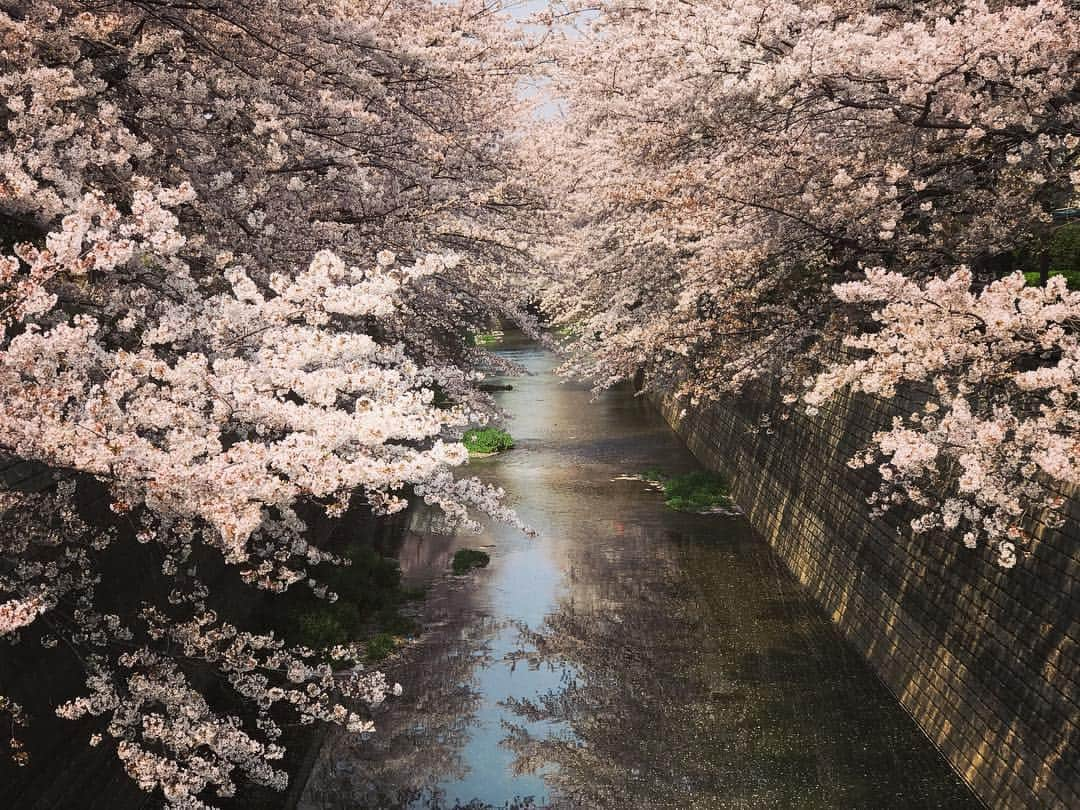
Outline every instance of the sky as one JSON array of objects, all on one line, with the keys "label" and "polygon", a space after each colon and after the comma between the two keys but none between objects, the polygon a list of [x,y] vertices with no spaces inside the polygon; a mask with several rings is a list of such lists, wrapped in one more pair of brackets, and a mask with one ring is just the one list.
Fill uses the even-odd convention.
[{"label": "sky", "polygon": [[[522,82],[519,89],[522,98],[545,98],[533,111],[534,116],[541,119],[549,119],[559,116],[563,111],[559,100],[551,97],[545,91],[547,83],[544,79],[528,82]],[[548,6],[548,0],[505,0],[503,10],[516,20],[523,20]],[[589,19],[596,15],[586,11],[579,19]],[[566,29],[571,37],[575,36],[573,28],[568,26]]]},{"label": "sky", "polygon": [[523,19],[529,15],[544,8],[547,4],[547,0],[517,0],[517,2],[510,0],[507,4],[507,11],[517,19]]}]

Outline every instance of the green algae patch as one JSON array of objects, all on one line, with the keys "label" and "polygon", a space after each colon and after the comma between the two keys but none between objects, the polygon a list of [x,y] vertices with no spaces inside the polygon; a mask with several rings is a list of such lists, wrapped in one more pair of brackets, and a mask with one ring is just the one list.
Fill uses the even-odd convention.
[{"label": "green algae patch", "polygon": [[463,575],[473,569],[486,567],[490,561],[490,555],[480,550],[463,548],[458,550],[454,555],[452,563],[452,568],[455,575]]},{"label": "green algae patch", "polygon": [[462,441],[471,455],[480,456],[492,455],[512,449],[514,445],[513,438],[504,430],[497,428],[490,427],[479,429],[469,429],[464,435]]},{"label": "green algae patch", "polygon": [[666,506],[677,511],[703,513],[732,511],[733,505],[726,480],[720,474],[709,471],[698,471],[677,475],[667,475],[662,470],[651,469],[643,472],[640,478],[664,492]]}]

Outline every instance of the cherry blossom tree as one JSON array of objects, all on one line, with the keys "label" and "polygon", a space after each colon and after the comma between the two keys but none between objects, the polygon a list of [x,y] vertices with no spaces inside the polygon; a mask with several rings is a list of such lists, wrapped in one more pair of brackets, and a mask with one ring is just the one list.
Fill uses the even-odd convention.
[{"label": "cherry blossom tree", "polygon": [[306,264],[318,250],[330,246],[349,263],[360,263],[384,248],[409,257],[431,252],[456,252],[462,261],[407,291],[403,317],[386,323],[396,339],[408,339],[415,352],[447,352],[446,334],[476,321],[477,302],[510,310],[517,302],[493,266],[523,261],[508,216],[523,203],[496,148],[520,104],[514,97],[515,78],[529,60],[514,29],[503,25],[492,3],[432,4],[422,0],[334,3],[325,10],[307,3],[248,0],[234,3],[21,3],[5,23],[11,65],[35,67],[6,74],[7,128],[14,136],[5,175],[12,193],[5,211],[15,222],[42,227],[62,216],[88,187],[104,191],[113,203],[128,204],[128,181],[136,174],[173,188],[187,182],[196,196],[179,216],[198,225],[186,249],[202,265],[216,265],[221,253],[247,259],[257,282]]},{"label": "cherry blossom tree", "polygon": [[[354,666],[359,649],[310,650],[241,627],[219,610],[205,568],[208,548],[253,586],[278,593],[299,582],[332,601],[312,567],[340,560],[310,542],[304,515],[314,508],[335,516],[359,501],[379,515],[401,510],[409,492],[441,507],[455,524],[472,525],[478,512],[514,522],[498,491],[451,473],[468,458],[457,438],[468,424],[488,418],[491,402],[474,388],[485,359],[465,339],[493,314],[521,315],[511,273],[527,260],[512,226],[527,201],[515,182],[502,137],[518,107],[514,85],[531,58],[520,36],[489,2],[210,2],[19,0],[0,3],[0,225],[0,452],[50,469],[52,485],[3,491],[0,537],[0,637],[67,651],[86,674],[86,691],[57,708],[62,718],[101,718],[91,744],[111,744],[133,780],[180,808],[205,807],[211,796],[232,796],[240,778],[280,789],[288,777],[279,767],[282,714],[370,730],[363,709],[395,691],[380,675]],[[101,606],[102,559],[138,541],[159,549],[161,580],[143,604],[119,613]],[[244,717],[223,710],[203,689],[206,671],[215,673],[251,711]],[[110,521],[91,518],[85,495],[101,491],[114,514]],[[6,696],[0,709],[21,724],[26,713]]]},{"label": "cherry blossom tree", "polygon": [[[706,0],[675,3],[610,1],[555,4],[549,41],[552,81],[566,114],[537,129],[534,175],[550,199],[552,239],[545,256],[550,280],[545,304],[574,335],[565,371],[608,385],[643,371],[645,384],[699,404],[737,392],[756,378],[777,377],[793,405],[809,379],[805,403],[812,412],[845,386],[889,397],[896,384],[932,384],[936,413],[906,419],[876,437],[859,464],[883,457],[884,490],[873,497],[879,509],[900,500],[918,509],[915,530],[945,530],[970,545],[989,543],[1005,567],[1014,564],[1026,520],[1057,503],[1054,491],[1077,483],[1068,456],[1075,450],[1077,406],[1068,373],[1076,325],[1072,296],[1057,282],[1041,290],[1024,290],[1021,276],[1006,277],[1015,251],[1044,251],[1054,209],[1076,203],[1080,182],[1080,16],[1075,5],[1057,0],[993,4],[975,1],[892,4],[849,2],[831,4]],[[600,14],[579,37],[558,37],[558,20],[592,6]]]},{"label": "cherry blossom tree", "polygon": [[547,181],[561,236],[549,256],[562,283],[552,288],[549,305],[580,335],[570,368],[605,382],[629,377],[642,367],[655,385],[704,400],[732,390],[768,370],[788,374],[799,357],[828,334],[835,305],[831,284],[861,275],[861,265],[880,265],[921,278],[945,274],[965,262],[982,282],[990,279],[999,254],[1043,239],[1051,209],[1070,200],[1078,179],[1077,12],[1060,0],[990,7],[982,2],[818,5],[711,0],[678,3],[609,1],[583,37],[552,38],[555,90],[567,112],[538,136],[538,179]]}]

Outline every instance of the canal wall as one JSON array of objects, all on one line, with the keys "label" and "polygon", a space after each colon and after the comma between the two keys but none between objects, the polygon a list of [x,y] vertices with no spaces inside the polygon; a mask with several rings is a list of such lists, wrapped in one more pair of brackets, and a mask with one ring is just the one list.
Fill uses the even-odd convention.
[{"label": "canal wall", "polygon": [[778,392],[761,384],[738,399],[701,409],[687,409],[673,398],[652,397],[668,421],[704,465],[723,472],[732,480],[733,496],[759,531],[977,794],[992,808],[1079,808],[1080,797],[1080,503],[1074,496],[1067,501],[1068,519],[1061,530],[1031,526],[1038,539],[1031,554],[1010,571],[999,569],[986,549],[970,552],[959,543],[910,533],[903,511],[873,519],[864,497],[877,487],[876,470],[848,468],[846,461],[898,412],[911,412],[917,401],[904,397],[887,402],[862,395],[840,397],[814,418],[795,413],[787,421],[762,422],[775,411]]}]

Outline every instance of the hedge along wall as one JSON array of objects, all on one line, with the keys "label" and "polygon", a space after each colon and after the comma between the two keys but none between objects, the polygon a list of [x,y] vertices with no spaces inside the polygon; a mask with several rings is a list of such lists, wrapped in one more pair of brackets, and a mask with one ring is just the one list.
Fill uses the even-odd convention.
[{"label": "hedge along wall", "polygon": [[755,528],[766,538],[976,793],[991,808],[1080,808],[1080,500],[1069,499],[1069,518],[1060,531],[1032,527],[1039,538],[1031,553],[1009,572],[996,567],[989,549],[967,550],[957,538],[912,535],[907,525],[912,515],[897,511],[873,520],[865,498],[878,484],[875,468],[851,469],[846,462],[901,408],[909,412],[917,406],[911,399],[885,402],[860,395],[840,398],[812,419],[798,413],[763,430],[762,416],[773,412],[777,393],[763,386],[736,400],[695,412],[668,398],[653,397],[672,426],[704,464],[731,477],[733,494]]}]

